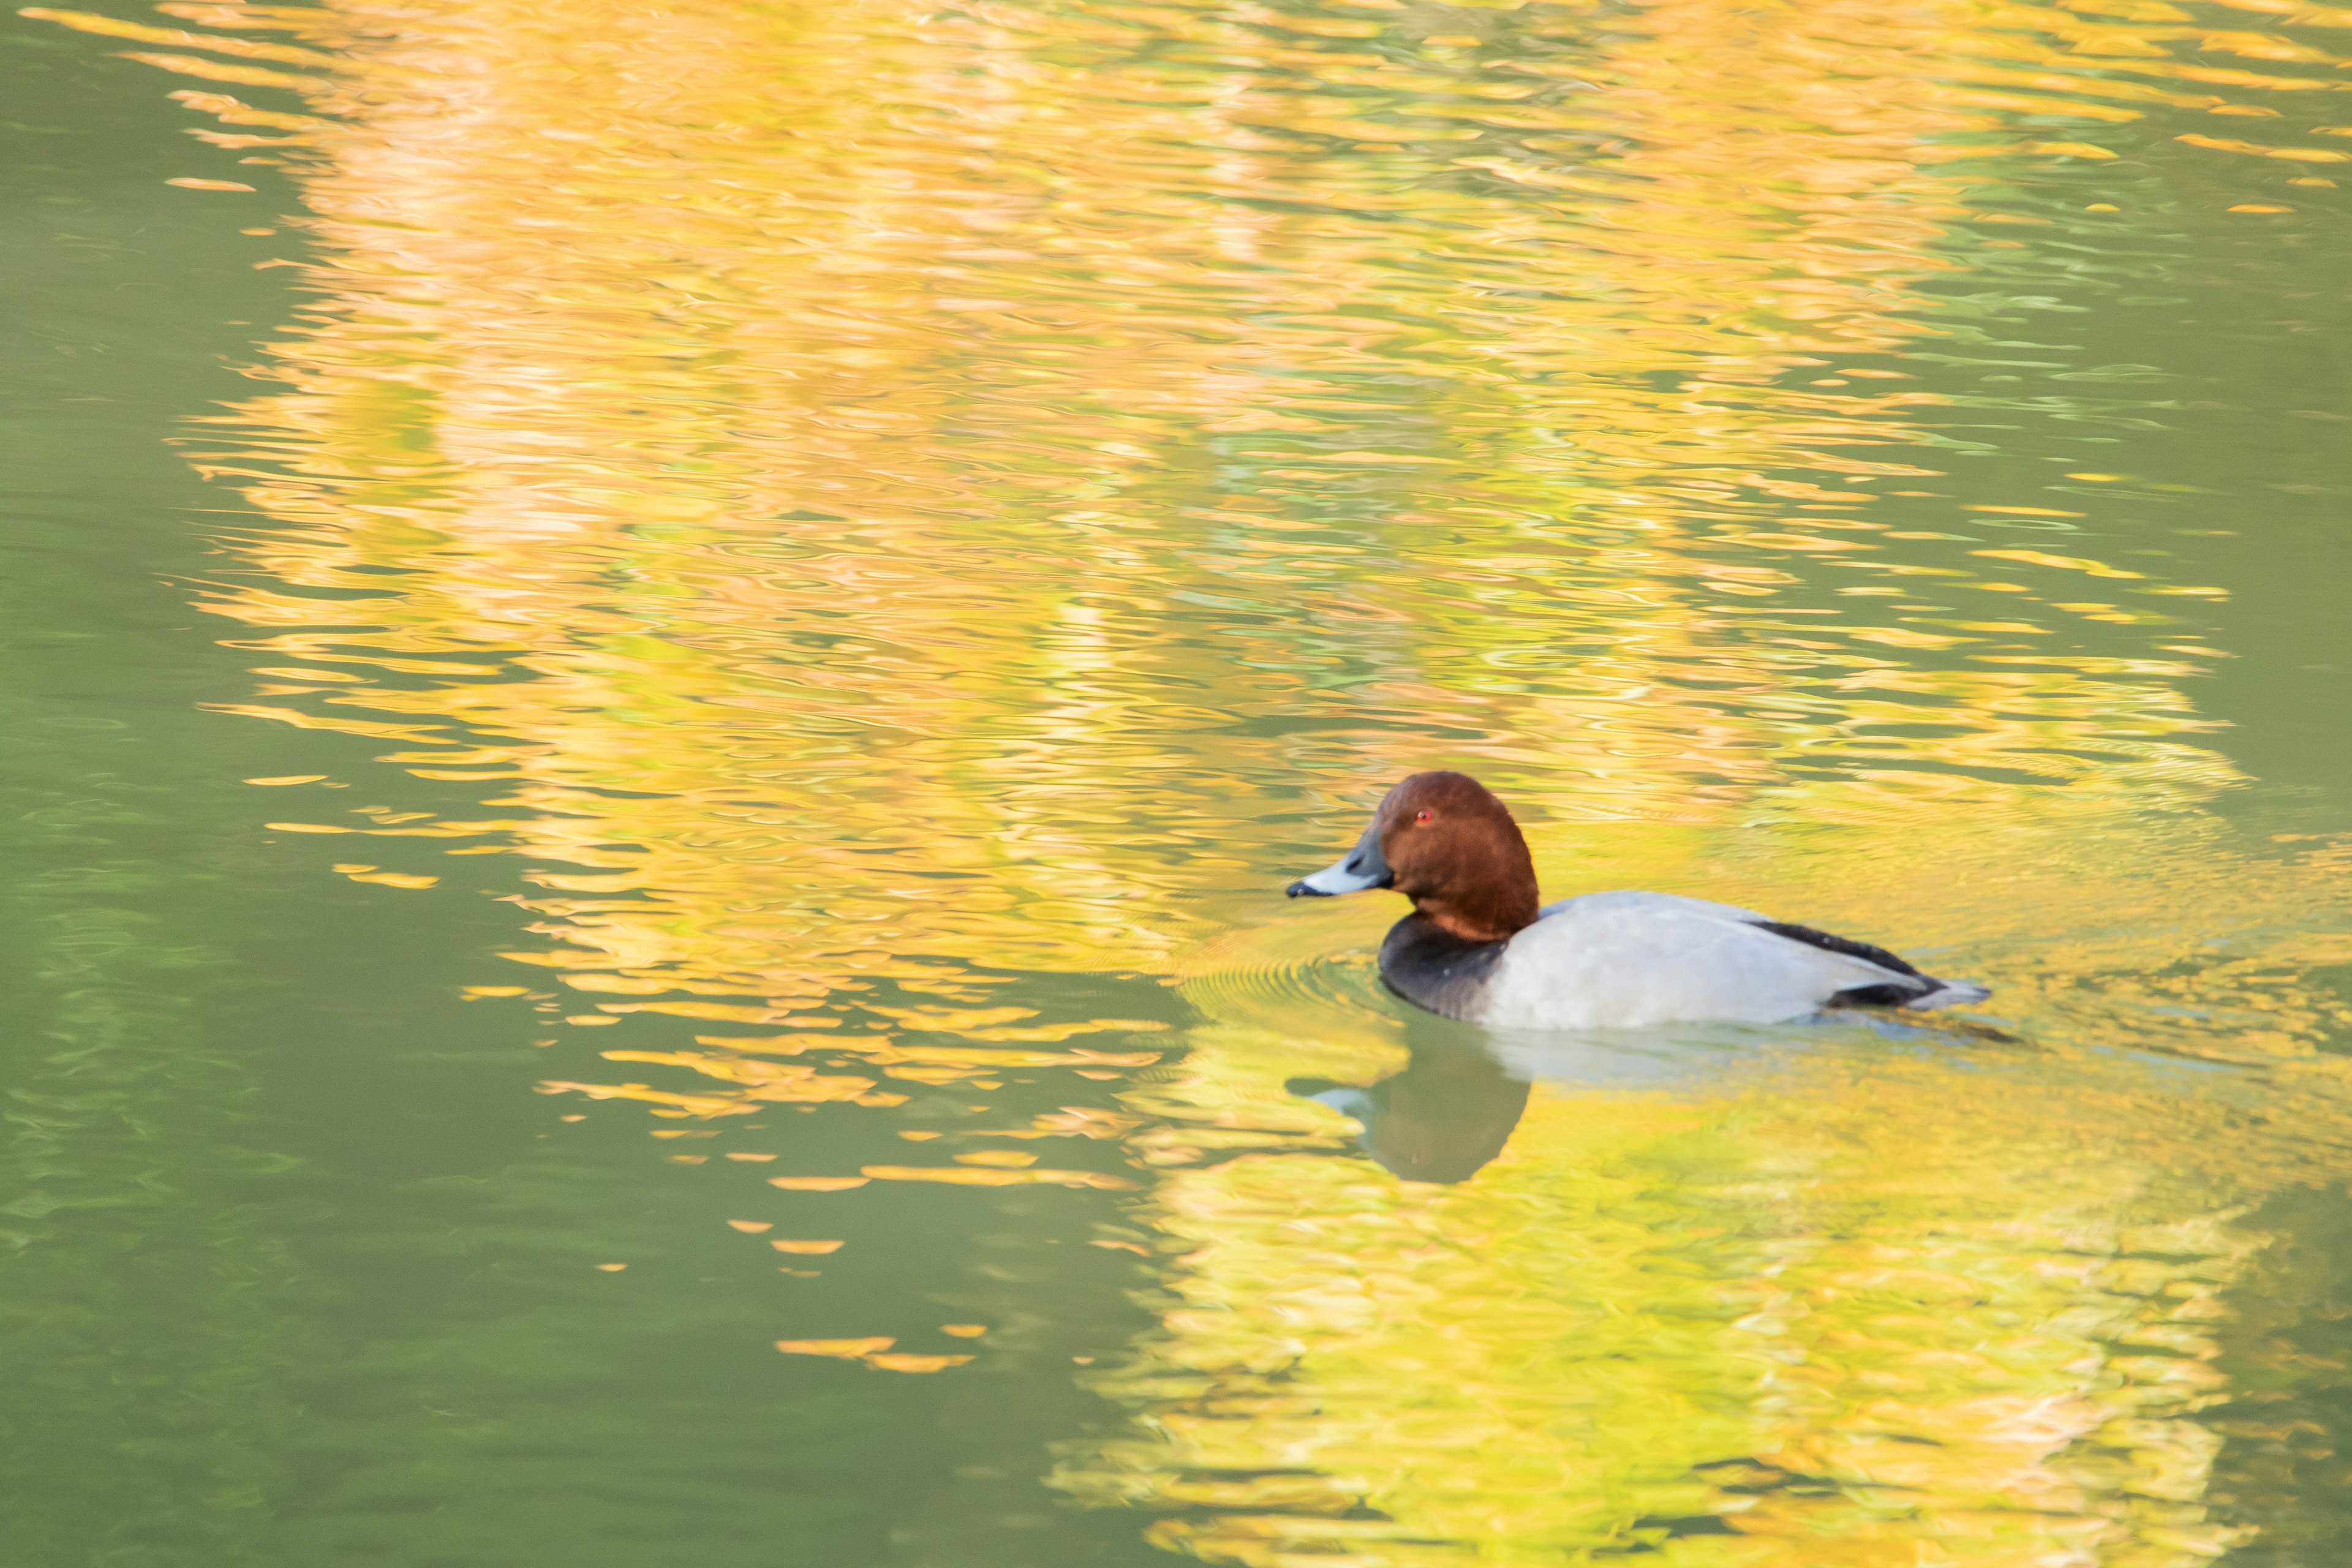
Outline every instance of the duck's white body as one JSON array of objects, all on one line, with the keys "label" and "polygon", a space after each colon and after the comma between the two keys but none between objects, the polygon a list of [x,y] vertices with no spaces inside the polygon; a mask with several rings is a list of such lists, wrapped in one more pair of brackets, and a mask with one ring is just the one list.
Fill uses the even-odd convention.
[{"label": "duck's white body", "polygon": [[1517,932],[1459,1016],[1497,1027],[1565,1029],[1637,1026],[1683,1021],[1780,1022],[1817,1013],[1845,994],[1889,986],[1913,1008],[1981,1000],[1988,993],[1965,983],[1941,982],[1782,934],[1764,915],[1733,906],[1659,892],[1617,891],[1575,897],[1544,907],[1536,922]]}]

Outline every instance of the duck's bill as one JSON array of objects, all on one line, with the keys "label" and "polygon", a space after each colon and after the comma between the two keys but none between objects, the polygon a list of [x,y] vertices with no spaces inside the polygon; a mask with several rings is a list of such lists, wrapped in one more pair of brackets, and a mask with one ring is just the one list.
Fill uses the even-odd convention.
[{"label": "duck's bill", "polygon": [[1381,853],[1377,818],[1349,854],[1332,866],[1291,884],[1285,889],[1288,897],[1328,897],[1393,886],[1393,876]]}]

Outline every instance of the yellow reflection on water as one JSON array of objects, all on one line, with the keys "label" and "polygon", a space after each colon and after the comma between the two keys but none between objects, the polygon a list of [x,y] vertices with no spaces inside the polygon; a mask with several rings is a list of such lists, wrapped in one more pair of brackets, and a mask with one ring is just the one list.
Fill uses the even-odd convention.
[{"label": "yellow reflection on water", "polygon": [[[2134,572],[2110,605],[2070,605],[2085,558],[1895,549],[1873,500],[1940,477],[1916,463],[1938,404],[1897,351],[1949,333],[1907,290],[1969,264],[1973,203],[2000,191],[2004,98],[1984,85],[2088,48],[2102,69],[2040,79],[2031,107],[2110,121],[2180,95],[2111,77],[2158,75],[2174,29],[2063,14],[1667,4],[1622,18],[1563,6],[1476,14],[1478,48],[1373,9],[1013,8],[975,13],[699,6],[583,18],[470,2],[379,16],[165,7],[219,26],[277,23],[344,46],[303,178],[322,243],[318,315],[276,351],[287,390],[248,408],[256,503],[288,526],[247,546],[264,576],[215,600],[294,680],[240,710],[415,743],[394,757],[431,778],[512,783],[484,822],[558,868],[534,872],[573,985],[809,997],[910,964],[1156,968],[1219,922],[1238,868],[1273,867],[1300,837],[1290,803],[1364,789],[1438,751],[1480,758],[1561,816],[1712,820],[1813,787],[1804,816],[1912,820],[1937,805],[2006,818],[2198,797],[2231,777],[2178,685],[2204,632],[2170,584]],[[365,594],[367,633],[307,631],[320,590]],[[2075,614],[2147,628],[2086,654]]]},{"label": "yellow reflection on water", "polygon": [[1474,1183],[1397,1184],[1366,1164],[1260,1156],[1163,1181],[1152,1214],[1159,1229],[1189,1246],[1162,1334],[1098,1386],[1150,1413],[1134,1436],[1071,1456],[1062,1480],[1077,1496],[1168,1510],[1157,1537],[1217,1561],[1275,1564],[1326,1553],[1351,1562],[1543,1561],[1654,1546],[1676,1563],[2197,1563],[2242,1536],[2201,1500],[2219,1436],[2187,1416],[2218,1401],[2212,1323],[2257,1237],[2234,1226],[2209,1184],[2165,1169],[2184,1133],[2210,1134],[2222,1115],[2150,1121],[2150,1103],[1944,1068],[1884,1062],[1705,1098],[1538,1088],[1509,1150]]},{"label": "yellow reflection on water", "polygon": [[[264,514],[206,606],[236,620],[266,684],[224,710],[373,739],[419,779],[481,790],[464,816],[275,795],[273,828],[373,838],[347,872],[432,899],[438,851],[524,855],[535,938],[512,953],[576,994],[551,1090],[636,1102],[679,1123],[801,1105],[868,1115],[1018,1068],[1139,1081],[1122,1112],[1068,1108],[988,1136],[1118,1142],[1150,1187],[1130,1247],[1182,1252],[1162,1332],[1104,1381],[1137,1429],[1066,1460],[1075,1496],[1169,1509],[1165,1542],[1233,1562],[1552,1561],[1647,1541],[1685,1563],[2187,1563],[2236,1538],[2208,1505],[2210,1321],[2253,1247],[2237,1207],[2332,1169],[2344,1006],[2315,973],[2347,962],[2339,847],[2250,846],[2201,809],[2238,780],[2189,694],[2232,625],[2221,592],[2077,537],[2103,498],[1979,488],[1949,411],[1983,392],[1938,370],[1985,343],[1957,282],[2075,235],[2032,200],[2034,177],[2153,139],[2187,144],[2225,184],[2281,160],[2322,166],[2344,11],[1663,0],[1648,6],[775,5],[349,2],[331,13],[166,5],[170,28],[45,14],[156,47],[229,143],[295,161],[320,252],[310,308],[208,460]],[[1731,1050],[1683,1075],[1595,1089],[1569,1067],[1414,1052],[1362,960],[1387,910],[1279,910],[1270,890],[1340,845],[1385,782],[1435,761],[1475,767],[1527,812],[1551,892],[1628,884],[1711,893],[1912,946],[1998,986],[2002,1053]],[[773,1179],[789,1192],[882,1181],[1119,1187],[1073,1161],[942,1159]],[[1183,1031],[1065,1001],[1056,974],[1159,976],[1201,1020]],[[1342,1110],[1285,1092],[1300,1077],[1381,1093],[1369,1164]],[[2116,1048],[2233,1067],[2196,1092]],[[301,116],[241,101],[272,85],[309,95]],[[2293,1135],[2231,1131],[2256,1103]]]}]

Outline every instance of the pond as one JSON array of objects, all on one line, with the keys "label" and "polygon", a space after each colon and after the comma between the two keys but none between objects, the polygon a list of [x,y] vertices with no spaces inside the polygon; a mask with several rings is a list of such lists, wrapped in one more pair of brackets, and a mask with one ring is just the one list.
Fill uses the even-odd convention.
[{"label": "pond", "polygon": [[[2289,0],[1570,0],[1460,5],[1406,0],[339,1],[326,9],[109,0],[7,19],[6,338],[6,951],[15,980],[0,1156],[0,1540],[12,1564],[1353,1565],[1657,1562],[1674,1568],[2315,1568],[2352,1559],[2352,668],[2343,602],[2352,581],[2352,9]],[[1993,992],[1962,1013],[1580,1035],[1485,1034],[1398,1002],[1372,963],[1395,899],[1286,902],[1399,776],[1429,766],[1476,773],[1518,814],[1549,897],[1629,886],[1716,898],[1885,944]]]}]

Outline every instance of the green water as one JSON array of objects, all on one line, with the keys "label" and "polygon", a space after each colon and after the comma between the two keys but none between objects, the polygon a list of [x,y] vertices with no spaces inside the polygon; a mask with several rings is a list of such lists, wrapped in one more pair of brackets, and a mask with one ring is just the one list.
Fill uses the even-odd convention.
[{"label": "green water", "polygon": [[[5,416],[6,954],[16,1004],[0,1051],[0,1559],[11,1564],[736,1564],[1458,1563],[2309,1565],[2352,1555],[2352,950],[2347,539],[2349,12],[2321,7],[1165,6],[528,8],[449,1],[313,12],[196,5],[6,21]],[[1627,884],[1722,897],[1890,944],[1996,988],[1971,1023],[1494,1039],[1410,1014],[1369,967],[1389,907],[1285,905],[1279,887],[1338,853],[1388,782],[1423,765],[1475,771],[1522,814],[1549,895]]]}]

